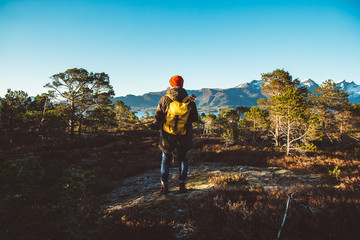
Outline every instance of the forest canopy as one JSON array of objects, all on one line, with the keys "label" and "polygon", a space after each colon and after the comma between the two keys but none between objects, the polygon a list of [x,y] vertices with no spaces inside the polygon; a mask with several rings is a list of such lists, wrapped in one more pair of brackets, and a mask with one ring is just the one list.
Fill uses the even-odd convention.
[{"label": "forest canopy", "polygon": [[[235,109],[223,109],[216,115],[210,113],[201,115],[200,121],[196,125],[197,131],[202,132],[219,134],[229,143],[240,141],[258,145],[271,146],[283,149],[288,156],[291,152],[307,151],[339,143],[356,144],[360,141],[359,124],[359,104],[351,104],[348,99],[348,94],[339,88],[332,80],[328,80],[311,92],[305,87],[300,85],[300,81],[292,77],[290,73],[282,69],[277,69],[272,72],[262,74],[262,94],[267,97],[258,101],[258,105],[250,108],[239,106]],[[44,141],[55,138],[60,139],[73,138],[75,134],[79,136],[107,131],[113,132],[120,129],[133,128],[142,124],[128,105],[121,101],[111,102],[115,94],[110,83],[110,77],[105,73],[93,73],[81,68],[73,68],[51,76],[52,81],[44,86],[50,91],[38,95],[34,98],[30,98],[26,92],[21,90],[8,90],[6,95],[0,99],[0,140],[3,146],[22,144],[30,142]],[[147,111],[142,120],[152,118]]]}]

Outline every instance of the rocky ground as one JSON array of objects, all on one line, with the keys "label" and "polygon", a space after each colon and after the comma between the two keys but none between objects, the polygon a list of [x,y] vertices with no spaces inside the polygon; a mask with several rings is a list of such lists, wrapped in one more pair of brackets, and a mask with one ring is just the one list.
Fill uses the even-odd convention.
[{"label": "rocky ground", "polygon": [[[312,187],[320,182],[320,176],[316,174],[304,173],[298,173],[288,170],[273,167],[263,168],[248,166],[228,166],[218,163],[210,163],[204,162],[195,166],[189,166],[188,182],[187,183],[188,192],[184,193],[178,193],[177,186],[178,173],[179,169],[175,167],[170,168],[170,192],[164,196],[159,193],[160,185],[160,169],[149,170],[139,175],[130,177],[118,183],[117,187],[103,196],[104,201],[103,207],[106,214],[105,218],[110,218],[115,216],[120,217],[124,222],[137,220],[162,222],[161,221],[171,222],[174,231],[174,237],[177,239],[183,239],[192,234],[192,225],[184,220],[184,214],[187,202],[201,195],[220,188],[232,188],[241,185],[261,185],[265,191],[277,189],[288,192],[300,185],[303,187]],[[216,178],[221,179],[221,176],[234,176],[242,176],[242,180],[225,185],[217,183]]]}]

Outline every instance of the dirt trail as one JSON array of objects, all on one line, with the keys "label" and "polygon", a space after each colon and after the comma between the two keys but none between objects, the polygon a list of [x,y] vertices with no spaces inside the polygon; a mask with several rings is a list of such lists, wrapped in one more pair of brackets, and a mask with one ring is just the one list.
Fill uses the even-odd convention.
[{"label": "dirt trail", "polygon": [[186,193],[178,193],[177,188],[178,173],[179,171],[178,167],[170,168],[170,177],[169,182],[170,192],[164,196],[159,193],[160,185],[160,169],[151,170],[139,175],[127,178],[118,185],[114,190],[103,197],[104,201],[103,208],[106,213],[105,217],[114,215],[120,216],[123,221],[148,218],[157,221],[165,220],[172,223],[174,239],[186,239],[194,233],[194,227],[185,220],[186,203],[193,198],[210,191],[214,191],[216,187],[208,181],[209,177],[220,174],[237,174],[241,173],[247,180],[247,185],[258,184],[263,186],[265,191],[270,190],[275,188],[285,190],[296,187],[300,184],[303,186],[312,186],[320,182],[320,176],[316,174],[296,173],[292,171],[278,168],[260,168],[248,166],[227,166],[217,163],[205,163],[195,166],[189,166],[187,188],[190,190]]},{"label": "dirt trail", "polygon": [[[184,196],[190,198],[194,195],[214,189],[214,185],[208,182],[207,178],[212,175],[226,173],[242,173],[247,179],[249,184],[259,184],[263,185],[265,190],[276,188],[287,189],[297,184],[312,185],[321,180],[319,174],[301,173],[296,173],[289,170],[277,168],[260,168],[248,166],[226,166],[216,163],[204,163],[197,166],[189,166],[188,181],[187,186],[189,190]],[[110,212],[136,206],[136,205],[159,197],[160,181],[160,169],[155,169],[126,179],[110,193],[104,196],[104,203],[103,208]],[[179,169],[176,166],[170,169],[170,177],[169,181],[170,193],[167,195],[177,194],[177,182]]]}]

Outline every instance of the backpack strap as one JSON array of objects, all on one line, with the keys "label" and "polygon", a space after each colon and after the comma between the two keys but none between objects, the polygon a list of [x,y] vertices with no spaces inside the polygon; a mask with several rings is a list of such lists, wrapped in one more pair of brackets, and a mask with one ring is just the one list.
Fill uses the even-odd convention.
[{"label": "backpack strap", "polygon": [[[189,99],[191,97],[187,96],[180,102],[186,103]],[[167,94],[166,96],[168,97],[173,101],[175,101],[171,96]]]},{"label": "backpack strap", "polygon": [[168,94],[165,96],[169,97],[172,101],[174,101],[172,97]]},{"label": "backpack strap", "polygon": [[184,103],[185,103],[189,100],[189,96],[187,96],[181,101]]}]

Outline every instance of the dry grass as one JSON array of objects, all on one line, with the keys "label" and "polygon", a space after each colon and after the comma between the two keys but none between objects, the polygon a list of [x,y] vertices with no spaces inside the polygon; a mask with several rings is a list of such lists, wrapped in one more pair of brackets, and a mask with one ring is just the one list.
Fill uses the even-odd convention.
[{"label": "dry grass", "polygon": [[221,186],[225,187],[229,185],[232,185],[237,184],[235,185],[246,184],[247,182],[247,180],[245,176],[244,177],[242,173],[218,173],[214,175],[213,175],[208,178],[208,182],[214,185],[215,186]]},{"label": "dry grass", "polygon": [[[266,192],[260,187],[245,187],[240,189],[226,190],[221,190],[204,195],[199,197],[188,204],[188,217],[197,231],[190,239],[275,239],[281,225],[283,219],[287,198],[287,192],[275,191]],[[340,191],[325,187],[321,187],[310,191],[299,189],[296,193],[292,195],[289,206],[288,214],[282,234],[281,239],[356,239],[359,232],[358,227],[358,219],[360,211],[359,206],[359,199],[356,194],[350,193],[344,196]]]},{"label": "dry grass", "polygon": [[[102,221],[100,205],[94,204],[83,209],[84,221],[68,221],[69,212],[62,212],[54,210],[39,211],[27,218],[29,210],[44,208],[50,203],[57,204],[57,196],[52,187],[69,164],[76,164],[86,170],[93,171],[99,181],[96,189],[92,189],[95,200],[101,201],[101,193],[114,187],[117,181],[149,169],[159,168],[161,156],[157,146],[158,136],[148,133],[141,133],[134,131],[112,138],[95,138],[84,143],[82,148],[73,143],[54,147],[49,150],[38,150],[46,173],[41,190],[31,195],[34,199],[26,204],[11,202],[14,206],[27,206],[22,208],[3,208],[3,212],[8,213],[1,218],[2,224],[0,231],[6,238],[19,239],[23,236],[35,239],[55,238],[80,239],[73,236],[76,231],[89,233],[82,238],[88,237],[94,239],[172,239],[175,220],[192,227],[193,231],[187,238],[195,239],[275,239],[283,218],[288,194],[292,197],[286,222],[280,239],[357,239],[360,233],[358,221],[360,217],[360,162],[358,156],[348,153],[314,154],[310,157],[303,156],[287,157],[271,149],[248,147],[235,144],[224,149],[221,138],[195,138],[195,148],[192,152],[190,166],[206,162],[221,163],[221,165],[248,165],[260,167],[274,166],[296,171],[321,174],[323,178],[322,184],[314,185],[311,189],[300,186],[294,186],[289,191],[279,190],[265,191],[262,186],[248,186],[246,178],[239,173],[225,173],[212,175],[205,173],[189,178],[189,186],[199,191],[200,184],[204,189],[219,186],[214,190],[188,198],[180,194],[157,199],[153,201],[135,206],[122,213],[112,215]],[[329,173],[337,166],[341,171],[337,178]],[[31,227],[24,226],[24,222],[31,223]],[[44,196],[37,202],[36,195]],[[43,232],[33,232],[33,228]],[[18,219],[22,219],[20,226]],[[95,213],[91,214],[88,208]]]},{"label": "dry grass", "polygon": [[[293,157],[273,158],[267,161],[271,166],[277,166],[292,170],[299,171],[314,172],[322,174],[325,181],[326,181],[330,184],[335,184],[339,188],[352,191],[356,190],[360,190],[360,161],[357,159],[352,159],[342,158],[338,156],[336,157],[331,157],[324,155],[317,155],[319,156],[307,157]],[[328,173],[334,171],[334,169],[339,169],[339,175],[337,176]]]}]

